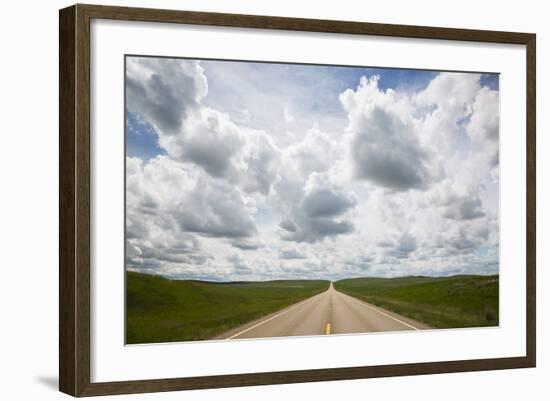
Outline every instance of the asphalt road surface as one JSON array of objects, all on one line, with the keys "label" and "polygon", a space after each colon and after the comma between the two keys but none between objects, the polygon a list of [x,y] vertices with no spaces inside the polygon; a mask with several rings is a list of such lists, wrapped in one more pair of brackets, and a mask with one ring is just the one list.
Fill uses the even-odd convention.
[{"label": "asphalt road surface", "polygon": [[215,337],[217,339],[233,339],[312,335],[322,335],[387,331],[420,330],[431,328],[421,323],[389,311],[364,302],[336,290],[331,283],[327,291],[316,295],[280,311],[253,321]]}]

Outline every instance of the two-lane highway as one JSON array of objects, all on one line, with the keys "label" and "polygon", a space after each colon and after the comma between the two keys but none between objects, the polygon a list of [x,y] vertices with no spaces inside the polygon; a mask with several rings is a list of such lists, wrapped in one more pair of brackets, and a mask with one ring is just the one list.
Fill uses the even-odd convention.
[{"label": "two-lane highway", "polygon": [[337,291],[331,283],[327,291],[316,295],[280,311],[246,324],[215,337],[217,339],[254,338],[332,334],[359,333],[384,331],[420,330],[430,328],[421,323],[375,306],[361,301],[355,298]]}]

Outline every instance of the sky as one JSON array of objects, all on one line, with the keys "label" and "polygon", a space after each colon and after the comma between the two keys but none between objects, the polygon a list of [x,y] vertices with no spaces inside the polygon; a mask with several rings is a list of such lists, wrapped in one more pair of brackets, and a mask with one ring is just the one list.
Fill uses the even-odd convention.
[{"label": "sky", "polygon": [[331,279],[371,276],[390,277],[417,275],[498,274],[499,234],[499,75],[398,69],[161,58],[128,56],[126,60],[126,265],[129,270],[173,278],[221,281],[292,279]]}]

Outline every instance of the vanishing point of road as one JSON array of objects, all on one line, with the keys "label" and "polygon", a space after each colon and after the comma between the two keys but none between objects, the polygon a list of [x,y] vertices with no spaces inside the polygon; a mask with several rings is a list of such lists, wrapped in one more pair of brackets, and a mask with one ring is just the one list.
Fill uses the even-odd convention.
[{"label": "vanishing point of road", "polygon": [[367,303],[336,290],[331,282],[329,288],[323,292],[277,312],[261,318],[219,335],[214,339],[237,339],[288,336],[319,335],[392,331],[417,330],[430,329],[426,325],[395,313]]}]

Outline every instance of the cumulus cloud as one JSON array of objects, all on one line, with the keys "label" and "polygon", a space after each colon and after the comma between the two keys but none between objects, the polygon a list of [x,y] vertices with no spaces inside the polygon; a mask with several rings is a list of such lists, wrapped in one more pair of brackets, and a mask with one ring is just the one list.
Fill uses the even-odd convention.
[{"label": "cumulus cloud", "polygon": [[252,269],[248,264],[247,262],[241,255],[237,254],[232,254],[228,259],[228,260],[231,264],[233,268],[233,271],[238,274],[249,274],[252,270]]},{"label": "cumulus cloud", "polygon": [[278,226],[283,229],[282,238],[289,241],[314,243],[321,242],[327,238],[333,238],[339,235],[346,234],[353,232],[354,226],[348,218],[348,214],[355,206],[357,201],[353,193],[345,190],[332,183],[328,175],[323,173],[312,172],[305,183],[298,181],[296,186],[292,181],[298,176],[287,177],[286,182],[284,172],[278,190],[281,201],[288,211],[288,216]]},{"label": "cumulus cloud", "polygon": [[352,191],[344,189],[335,179],[333,169],[338,166],[335,162],[344,156],[344,150],[339,140],[322,131],[318,125],[314,125],[306,134],[303,140],[290,146],[283,152],[277,181],[274,186],[276,199],[280,206],[283,215],[279,225],[281,229],[281,237],[287,241],[314,243],[323,241],[328,238],[335,238],[340,235],[353,232],[354,228],[353,224],[349,219],[349,214],[356,205],[357,201]]},{"label": "cumulus cloud", "polygon": [[171,134],[177,134],[184,118],[198,108],[200,100],[207,94],[207,80],[198,61],[184,61],[173,59],[169,59],[138,57],[127,57],[126,62],[126,106],[130,111],[135,112],[144,118],[160,132]]},{"label": "cumulus cloud", "polygon": [[472,106],[472,113],[466,127],[466,131],[471,140],[480,151],[474,161],[476,170],[482,174],[486,172],[480,169],[488,168],[491,169],[490,174],[494,177],[498,174],[497,167],[499,163],[499,148],[498,144],[499,134],[499,101],[498,92],[483,86],[479,91]]},{"label": "cumulus cloud", "polygon": [[483,206],[480,196],[480,185],[465,185],[458,181],[453,181],[446,179],[426,197],[432,203],[433,207],[438,207],[442,209],[442,216],[446,218],[457,220],[467,220],[476,219],[485,216],[485,212]]},{"label": "cumulus cloud", "polygon": [[[223,181],[215,180],[197,169],[185,168],[165,157],[160,157],[145,166],[140,178],[139,171],[136,179],[143,179],[142,184],[146,193],[164,194],[163,201],[163,209],[169,213],[183,230],[202,234],[207,236],[239,238],[251,236],[257,232],[252,216],[254,212],[254,205],[239,189]],[[128,181],[132,181],[129,176]]]},{"label": "cumulus cloud", "polygon": [[472,106],[472,114],[469,122],[467,126],[467,134],[473,139],[486,139],[494,141],[498,139],[499,133],[499,101],[498,92],[487,87],[482,87],[476,95],[475,101]]},{"label": "cumulus cloud", "polygon": [[314,243],[317,242],[322,241],[326,238],[334,237],[339,235],[353,232],[354,228],[353,224],[351,222],[343,220],[335,220],[324,218],[307,219],[305,218],[300,220],[299,224],[299,229],[293,232],[284,233],[282,238],[289,241]]},{"label": "cumulus cloud", "polygon": [[424,143],[429,144],[440,153],[454,153],[461,134],[462,122],[472,113],[472,103],[481,87],[479,74],[465,73],[440,73],[431,81],[426,88],[414,96],[413,102],[420,107],[429,107],[430,111],[421,118],[421,126],[419,132],[419,136]]},{"label": "cumulus cloud", "polygon": [[470,113],[472,102],[481,88],[480,79],[480,74],[470,73],[444,72],[446,73],[440,73],[430,81],[426,88],[417,94],[417,103],[431,105],[436,107],[430,115],[436,115],[447,114],[451,121],[461,117]]},{"label": "cumulus cloud", "polygon": [[186,119],[181,133],[177,136],[162,137],[160,143],[173,158],[184,161],[189,160],[202,167],[206,172],[215,177],[228,177],[236,180],[237,170],[237,156],[244,144],[244,139],[240,134],[238,127],[230,121],[228,116],[213,110],[205,108],[194,118]]},{"label": "cumulus cloud", "polygon": [[479,197],[466,197],[460,198],[447,207],[444,213],[444,217],[451,218],[457,220],[469,220],[479,218],[484,216],[485,214],[482,208],[482,203]]},{"label": "cumulus cloud", "polygon": [[158,156],[145,164],[138,158],[127,158],[127,237],[130,245],[128,254],[132,256],[132,264],[139,265],[138,261],[145,262],[154,260],[163,262],[187,264],[202,264],[210,257],[200,247],[199,237],[210,238],[222,237],[240,241],[235,243],[245,247],[247,237],[254,235],[258,231],[252,217],[255,208],[237,188],[222,182],[217,182],[200,170],[185,167],[165,156]]},{"label": "cumulus cloud", "polygon": [[251,129],[237,124],[226,114],[205,106],[202,101],[208,93],[208,82],[199,61],[132,57],[127,60],[126,84],[127,90],[127,107],[129,111],[136,113],[156,129],[159,144],[173,160],[194,163],[214,178],[224,178],[236,185],[241,185],[245,191],[268,194],[277,172],[280,152],[271,138],[263,131]]},{"label": "cumulus cloud", "polygon": [[369,180],[378,185],[395,190],[402,191],[413,189],[426,189],[437,176],[438,171],[433,164],[433,158],[428,148],[422,146],[415,132],[415,124],[412,118],[409,100],[390,89],[384,92],[377,87],[379,78],[375,76],[370,79],[363,77],[356,91],[348,89],[339,97],[348,115],[349,123],[347,130],[351,134],[350,145],[351,160],[356,178]]},{"label": "cumulus cloud", "polygon": [[160,143],[172,158],[183,162],[190,161],[201,167],[212,177],[221,178],[240,186],[247,192],[259,192],[265,195],[269,192],[272,184],[276,178],[280,160],[280,152],[270,137],[264,132],[250,129],[236,125],[227,115],[208,108],[202,108],[198,114],[184,121],[181,133],[176,136],[161,136]]},{"label": "cumulus cloud", "polygon": [[288,147],[283,155],[284,161],[283,172],[288,180],[293,180],[304,183],[312,173],[327,171],[340,156],[341,150],[335,140],[331,138],[329,134],[321,130],[316,123],[312,128],[308,130],[304,138],[296,143]]},{"label": "cumulus cloud", "polygon": [[187,193],[183,197],[182,201],[175,205],[174,212],[174,217],[183,230],[202,234],[207,236],[231,238],[247,237],[256,233],[257,229],[241,193],[234,188],[219,182],[211,181],[206,177],[199,174],[196,181]]},{"label": "cumulus cloud", "polygon": [[[295,98],[272,106],[270,111],[281,121],[276,124],[245,125],[271,119],[260,119],[245,106],[258,103],[252,110],[256,113],[275,85],[269,79],[249,81],[246,75],[228,74],[238,81],[227,87],[240,93],[224,92],[225,102],[248,98],[245,103],[225,105],[220,99],[209,100],[209,71],[197,61],[129,57],[127,61],[126,90],[128,111],[151,128],[162,154],[145,159],[127,157],[126,258],[128,268],[172,277],[229,280],[296,278],[337,278],[366,275],[382,276],[492,272],[498,271],[498,91],[482,86],[479,74],[436,73],[420,90],[383,89],[384,74],[361,78],[357,87],[339,93],[332,90],[330,102],[341,106],[331,118],[330,130],[302,113],[314,109],[315,105],[299,105]],[[300,94],[301,101],[324,102],[329,100]],[[235,110],[248,117],[239,119]],[[298,130],[308,121],[309,129]],[[291,68],[278,76],[292,74]],[[285,132],[287,124],[294,132]]]},{"label": "cumulus cloud", "polygon": [[277,179],[281,161],[281,153],[270,137],[264,132],[249,132],[248,139],[244,152],[243,162],[245,166],[241,184],[244,190],[249,193],[258,192],[265,196],[269,194],[272,185]]},{"label": "cumulus cloud", "polygon": [[408,232],[404,232],[395,238],[389,238],[378,242],[378,246],[382,249],[382,254],[387,257],[390,257],[400,259],[404,259],[408,258],[411,254],[417,250],[417,239]]},{"label": "cumulus cloud", "polygon": [[264,245],[257,240],[258,239],[252,238],[236,238],[229,241],[232,246],[241,250],[256,250],[262,247]]},{"label": "cumulus cloud", "polygon": [[306,254],[305,254],[295,247],[286,247],[279,250],[279,257],[282,259],[305,259],[307,258]]},{"label": "cumulus cloud", "polygon": [[290,232],[296,232],[297,228],[295,224],[291,221],[287,219],[280,222],[279,226],[283,229]]},{"label": "cumulus cloud", "polygon": [[312,218],[325,217],[331,217],[341,215],[356,204],[356,200],[348,194],[338,191],[333,188],[315,188],[307,193],[305,197],[303,198],[301,206],[307,215]]},{"label": "cumulus cloud", "polygon": [[417,243],[416,238],[405,232],[400,238],[396,248],[394,250],[394,256],[396,257],[403,258],[408,257],[410,253],[414,252],[417,248]]},{"label": "cumulus cloud", "polygon": [[[154,219],[146,219],[142,226],[144,230],[137,232],[134,231],[134,236],[127,235],[126,244],[126,262],[129,267],[136,269],[142,269],[149,270],[161,266],[165,263],[172,264],[183,264],[202,265],[212,257],[202,249],[199,240],[192,235],[178,231],[176,227],[173,231],[167,230],[165,226],[161,223],[157,223]],[[135,220],[136,216],[130,212],[129,221]]]}]

